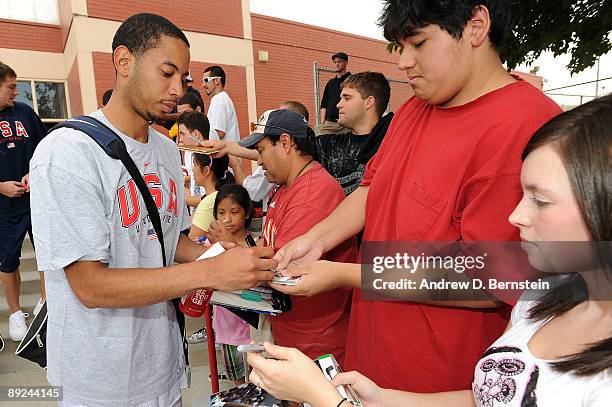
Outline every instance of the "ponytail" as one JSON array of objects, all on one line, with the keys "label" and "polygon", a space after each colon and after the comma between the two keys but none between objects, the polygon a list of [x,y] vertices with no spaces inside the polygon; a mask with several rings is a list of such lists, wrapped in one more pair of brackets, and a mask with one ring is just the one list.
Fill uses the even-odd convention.
[{"label": "ponytail", "polygon": [[234,175],[229,171],[229,160],[228,155],[216,158],[213,159],[211,156],[212,162],[210,167],[212,171],[215,178],[215,187],[218,192],[224,185],[235,183]]}]

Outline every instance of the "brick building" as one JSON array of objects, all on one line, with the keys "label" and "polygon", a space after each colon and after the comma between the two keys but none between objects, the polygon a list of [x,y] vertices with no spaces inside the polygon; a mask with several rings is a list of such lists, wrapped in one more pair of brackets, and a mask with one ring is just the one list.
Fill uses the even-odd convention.
[{"label": "brick building", "polygon": [[[412,94],[408,85],[400,82],[406,76],[396,68],[398,55],[387,53],[385,42],[313,26],[250,13],[248,0],[17,0],[0,1],[0,59],[17,70],[20,93],[19,100],[31,104],[49,126],[66,118],[95,110],[101,105],[102,93],[114,85],[114,70],[111,60],[111,43],[115,32],[125,18],[139,12],[151,12],[167,17],[184,30],[191,44],[191,70],[195,87],[202,91],[201,79],[203,70],[207,65],[216,64],[223,66],[228,75],[227,90],[235,103],[242,135],[246,134],[249,121],[256,121],[259,112],[276,107],[284,100],[292,99],[304,103],[311,112],[311,125],[315,120],[315,85],[313,64],[316,60],[323,67],[331,67],[330,55],[341,49],[350,56],[349,71],[376,70],[393,79],[391,109],[395,109]],[[319,79],[320,93],[331,73],[321,70]],[[541,89],[543,78],[526,75],[525,78]]]}]

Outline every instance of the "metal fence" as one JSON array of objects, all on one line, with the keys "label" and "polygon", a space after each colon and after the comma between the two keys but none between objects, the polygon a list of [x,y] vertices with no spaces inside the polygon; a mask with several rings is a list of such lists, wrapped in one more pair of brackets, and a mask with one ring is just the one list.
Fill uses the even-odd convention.
[{"label": "metal fence", "polygon": [[[313,62],[313,79],[315,122],[316,126],[320,125],[323,118],[320,117],[320,102],[325,86],[330,79],[335,76],[336,72],[332,69],[319,66],[317,62]],[[407,81],[398,79],[387,78],[391,88],[391,93],[387,111],[396,111],[402,103],[403,103],[412,95],[412,91]]]}]

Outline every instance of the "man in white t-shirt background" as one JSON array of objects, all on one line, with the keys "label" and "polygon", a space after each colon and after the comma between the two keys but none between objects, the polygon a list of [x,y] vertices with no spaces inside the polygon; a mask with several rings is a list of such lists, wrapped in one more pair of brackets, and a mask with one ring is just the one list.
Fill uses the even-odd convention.
[{"label": "man in white t-shirt background", "polygon": [[236,113],[233,102],[225,90],[226,76],[225,71],[219,66],[211,66],[204,69],[203,84],[207,95],[211,97],[208,112],[208,118],[212,129],[216,131],[219,140],[228,141],[240,141],[240,136],[238,123]]}]

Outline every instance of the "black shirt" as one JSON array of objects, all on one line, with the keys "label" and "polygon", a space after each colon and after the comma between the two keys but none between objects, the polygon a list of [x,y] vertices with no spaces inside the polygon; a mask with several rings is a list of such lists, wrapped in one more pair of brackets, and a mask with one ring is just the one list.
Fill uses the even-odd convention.
[{"label": "black shirt", "polygon": [[340,86],[343,81],[351,75],[351,72],[347,72],[339,78],[335,76],[331,79],[327,83],[324,90],[323,95],[321,102],[321,108],[326,108],[325,120],[337,122],[339,114],[338,109],[336,105],[339,103],[341,91]]},{"label": "black shirt", "polygon": [[202,112],[206,111],[205,110],[204,107],[204,102],[202,97],[201,94],[198,89],[193,88],[192,86],[188,86],[185,92],[187,93],[187,92],[195,94],[199,99],[202,105]]},{"label": "black shirt", "polygon": [[314,139],[314,146],[317,158],[320,163],[340,184],[346,196],[359,187],[363,178],[368,161],[375,155],[382,142],[394,114],[390,113],[381,118],[373,128],[370,134],[362,135],[356,135],[352,133],[340,134],[320,135]]},{"label": "black shirt", "polygon": [[[0,111],[0,182],[13,181],[20,182],[23,176],[29,173],[29,163],[37,145],[47,132],[45,127],[40,119],[30,106],[16,101],[13,107],[7,107]],[[29,194],[25,193],[21,198],[9,198],[4,195],[0,194],[0,215],[13,214],[21,214],[29,212]]]},{"label": "black shirt", "polygon": [[355,135],[352,133],[339,134],[321,135],[314,139],[319,161],[324,168],[339,182],[344,191],[345,195],[348,195],[356,189],[360,184],[364,174],[366,163],[359,163],[357,158],[363,144],[366,142],[369,135]]}]

